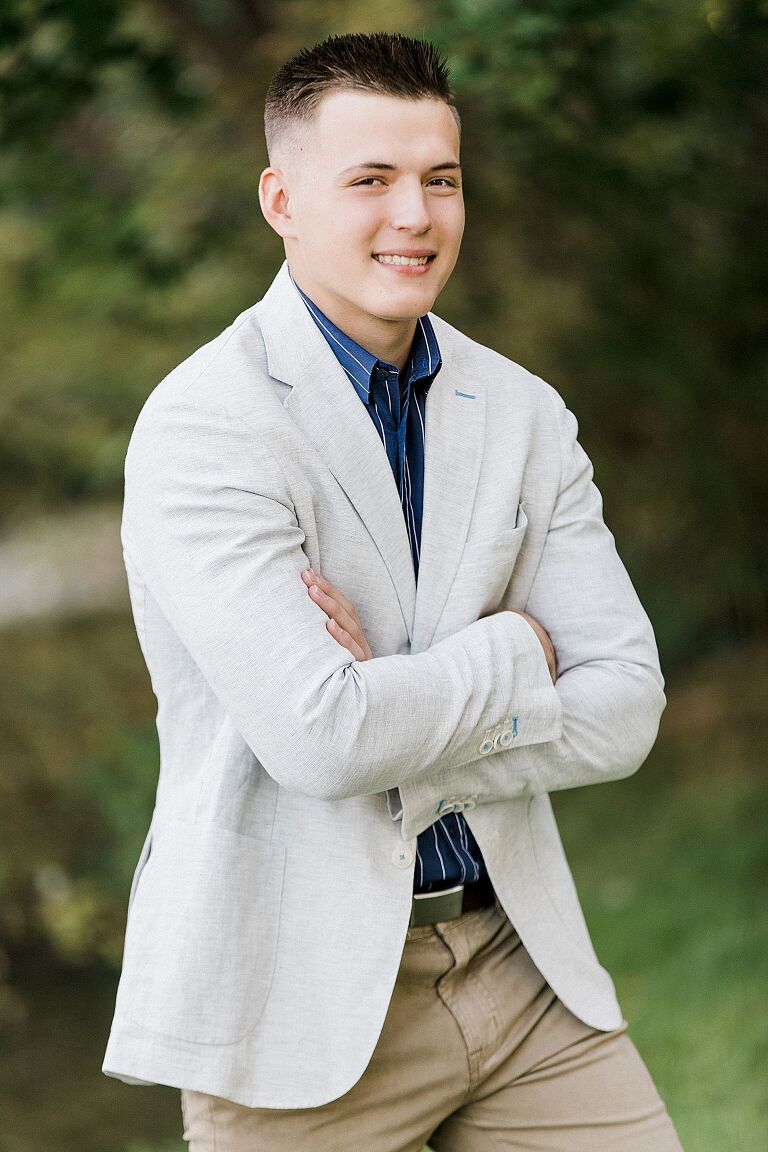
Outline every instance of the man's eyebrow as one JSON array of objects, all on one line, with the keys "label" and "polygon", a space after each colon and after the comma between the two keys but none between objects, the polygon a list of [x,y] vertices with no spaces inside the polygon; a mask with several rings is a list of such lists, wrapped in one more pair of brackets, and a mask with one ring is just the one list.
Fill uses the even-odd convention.
[{"label": "man's eyebrow", "polygon": [[[397,171],[394,165],[382,162],[370,161],[353,165],[343,170],[339,175],[343,176],[355,171],[363,169],[367,170],[372,169],[386,171]],[[431,166],[427,171],[430,173],[447,170],[457,170],[461,168],[460,162],[452,161],[448,161]]]}]

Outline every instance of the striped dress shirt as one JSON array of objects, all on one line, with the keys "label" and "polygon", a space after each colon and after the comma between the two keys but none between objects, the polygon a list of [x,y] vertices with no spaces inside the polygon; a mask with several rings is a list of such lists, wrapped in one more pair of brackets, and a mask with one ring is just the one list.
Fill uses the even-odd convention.
[{"label": "striped dress shirt", "polygon": [[[419,317],[408,361],[401,374],[395,365],[380,360],[338,329],[293,280],[296,288],[372,419],[384,446],[398,489],[409,538],[415,573],[418,580],[423,496],[426,394],[442,363],[435,333],[428,316]],[[417,837],[414,892],[438,891],[463,882],[471,883],[481,878],[486,872],[480,849],[463,815],[452,812],[439,818]]]}]

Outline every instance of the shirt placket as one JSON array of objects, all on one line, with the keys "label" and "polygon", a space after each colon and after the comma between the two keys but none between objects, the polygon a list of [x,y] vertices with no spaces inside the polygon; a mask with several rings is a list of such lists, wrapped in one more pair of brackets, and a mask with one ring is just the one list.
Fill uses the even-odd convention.
[{"label": "shirt placket", "polygon": [[409,380],[404,387],[398,427],[398,445],[399,485],[401,504],[408,529],[411,537],[406,476],[407,430],[408,412],[411,389]]}]

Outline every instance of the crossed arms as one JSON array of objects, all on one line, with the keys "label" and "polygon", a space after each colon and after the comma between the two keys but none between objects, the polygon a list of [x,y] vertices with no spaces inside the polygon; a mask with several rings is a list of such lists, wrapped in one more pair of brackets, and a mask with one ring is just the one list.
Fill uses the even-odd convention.
[{"label": "crossed arms", "polygon": [[[266,436],[235,416],[183,397],[144,407],[128,448],[122,542],[142,580],[264,769],[283,787],[328,801],[398,787],[403,805],[403,837],[416,835],[434,821],[435,795],[466,790],[485,802],[627,776],[642,763],[653,744],[664,705],[663,685],[652,630],[605,526],[589,460],[576,441],[576,420],[553,391],[561,445],[563,476],[526,610],[551,637],[559,663],[555,686],[536,630],[519,612],[502,611],[476,621],[420,653],[357,659],[320,623],[327,614],[299,583],[308,560],[290,491]],[[481,755],[482,736],[512,712],[519,718],[515,746]]]},{"label": "crossed arms", "polygon": [[[344,647],[358,660],[372,659],[372,653],[365,637],[361,623],[353,604],[332,584],[319,573],[310,568],[300,572],[312,600],[319,605],[327,615],[326,625],[333,638]],[[523,610],[517,613],[524,617],[532,627],[542,647],[552,681],[556,683],[556,655],[549,635],[539,622]]]}]

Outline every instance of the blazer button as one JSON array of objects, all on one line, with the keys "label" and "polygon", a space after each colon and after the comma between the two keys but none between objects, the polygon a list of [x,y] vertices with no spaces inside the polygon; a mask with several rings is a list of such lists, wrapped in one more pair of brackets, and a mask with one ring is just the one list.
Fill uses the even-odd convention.
[{"label": "blazer button", "polygon": [[513,735],[513,731],[510,727],[503,731],[498,739],[498,746],[501,748],[507,748],[512,743]]},{"label": "blazer button", "polygon": [[413,862],[415,858],[413,850],[408,845],[404,845],[393,850],[391,858],[394,865],[398,867],[403,868],[409,867]]},{"label": "blazer button", "polygon": [[479,753],[482,755],[488,755],[494,748],[494,739],[487,737],[478,748]]}]

